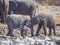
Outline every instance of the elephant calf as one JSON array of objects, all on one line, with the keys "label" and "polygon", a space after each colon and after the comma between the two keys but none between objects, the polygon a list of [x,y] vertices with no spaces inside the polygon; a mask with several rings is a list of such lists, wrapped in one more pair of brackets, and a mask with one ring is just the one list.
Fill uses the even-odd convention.
[{"label": "elephant calf", "polygon": [[[50,28],[49,29],[49,35],[51,35],[51,29],[53,29],[54,33],[54,35],[56,35],[55,28],[56,24],[55,23],[55,19],[54,15],[50,14],[48,14],[40,13],[42,14],[38,14],[41,18],[42,21],[41,22],[39,25],[37,32],[36,31],[36,36],[37,36],[41,27],[42,26],[43,26],[45,36],[46,34],[46,27]],[[43,25],[41,25],[41,24],[42,24]]]},{"label": "elephant calf", "polygon": [[8,36],[14,36],[12,32],[14,30],[12,29],[20,28],[21,30],[21,36],[23,36],[24,26],[26,23],[26,19],[27,21],[26,16],[22,15],[10,14],[12,15],[8,15],[6,19],[6,20],[8,27],[9,31],[7,35]]},{"label": "elephant calf", "polygon": [[[37,14],[37,16],[33,17],[31,20],[27,22],[27,26],[31,27],[36,24],[38,24],[38,29],[36,33],[36,36],[40,35],[39,34],[39,30],[40,32],[41,27],[43,27],[45,36],[46,34],[46,27],[50,28],[49,29],[49,35],[51,35],[51,30],[53,27],[54,34],[55,36],[55,19],[53,15],[51,14],[39,13],[41,14]],[[32,30],[33,30],[33,29],[32,28]]]}]

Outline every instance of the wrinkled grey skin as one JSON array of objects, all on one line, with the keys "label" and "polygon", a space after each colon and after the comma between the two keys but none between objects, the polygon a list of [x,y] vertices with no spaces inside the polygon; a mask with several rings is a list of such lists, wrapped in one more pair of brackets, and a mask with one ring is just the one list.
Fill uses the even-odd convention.
[{"label": "wrinkled grey skin", "polygon": [[[54,36],[56,33],[55,33],[55,26],[56,24],[55,24],[55,19],[54,16],[52,14],[44,14],[44,13],[37,14],[37,16],[33,17],[30,21],[27,21],[26,26],[28,26],[28,27],[32,27],[33,25],[38,24],[38,28],[35,36],[38,36],[39,35],[39,32],[42,26],[44,30],[44,34],[46,35],[47,32],[46,32],[46,27],[48,27],[49,28],[49,35],[51,35],[51,29],[53,29],[54,32]],[[33,29],[32,29],[33,30]],[[34,32],[34,31],[33,32]]]},{"label": "wrinkled grey skin", "polygon": [[8,15],[9,5],[9,0],[0,0],[0,13],[1,21],[3,24],[6,18],[7,13]]},{"label": "wrinkled grey skin", "polygon": [[[24,30],[24,25],[31,28],[31,35],[34,36],[34,32],[33,27],[35,24],[38,24],[38,29],[36,33],[36,36],[40,35],[39,34],[39,32],[42,26],[44,30],[44,34],[46,35],[46,27],[50,28],[49,29],[49,35],[51,35],[51,29],[53,29],[54,33],[55,36],[55,19],[53,15],[49,14],[40,13],[42,14],[37,14],[37,16],[34,16],[31,20],[27,20],[23,15],[19,15],[13,14],[9,16],[7,16],[7,19],[6,19],[9,30],[8,35],[13,36],[12,33],[13,30],[12,29],[20,28],[21,30],[21,36],[24,34],[22,34]],[[23,17],[24,17],[24,18],[23,19]],[[22,32],[22,30],[23,30],[23,31]]]},{"label": "wrinkled grey skin", "polygon": [[10,15],[8,15],[6,19],[6,20],[8,27],[9,31],[7,35],[8,36],[14,37],[12,36],[14,36],[12,32],[14,28],[15,29],[20,28],[21,30],[21,36],[23,36],[24,26],[26,24],[26,20],[27,20],[25,16],[24,15],[20,15],[12,14]]},{"label": "wrinkled grey skin", "polygon": [[[32,15],[34,15],[35,14],[36,7],[37,5],[35,1],[32,0],[19,0],[19,1],[18,0],[12,0],[11,2],[10,0],[0,0],[1,1],[3,2],[4,5],[3,9],[4,9],[4,15],[2,16],[4,20],[3,22],[5,21],[6,17],[8,14],[12,14],[13,13],[13,14],[22,14],[22,15],[29,15],[30,17],[32,17]],[[1,12],[3,12],[2,10]],[[1,9],[2,9],[2,8]],[[4,17],[3,16],[4,16]]]},{"label": "wrinkled grey skin", "polygon": [[35,1],[31,0],[18,0],[20,1],[16,0],[12,0],[14,1],[9,1],[9,14],[13,13],[14,14],[19,14],[26,15],[30,15],[31,18],[33,14],[34,15],[36,9],[37,3]]},{"label": "wrinkled grey skin", "polygon": [[0,21],[3,22],[4,20],[4,14],[3,16],[4,9],[4,5],[3,0],[0,0],[0,18],[1,20]]},{"label": "wrinkled grey skin", "polygon": [[4,0],[4,2],[5,8],[4,6],[5,10],[5,15],[4,13],[5,16],[5,20],[7,15],[8,15],[9,7],[9,0]]}]

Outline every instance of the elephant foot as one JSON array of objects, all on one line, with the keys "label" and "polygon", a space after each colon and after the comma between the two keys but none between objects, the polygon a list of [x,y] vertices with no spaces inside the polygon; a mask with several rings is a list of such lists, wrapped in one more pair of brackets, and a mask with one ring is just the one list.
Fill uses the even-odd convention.
[{"label": "elephant foot", "polygon": [[38,37],[40,35],[38,34],[34,35]]},{"label": "elephant foot", "polygon": [[22,29],[21,32],[21,37],[24,37],[24,33],[23,35],[24,31]]},{"label": "elephant foot", "polygon": [[31,33],[31,37],[35,36],[34,35],[34,33]]},{"label": "elephant foot", "polygon": [[15,36],[11,33],[8,33],[7,36],[13,37]]},{"label": "elephant foot", "polygon": [[54,33],[54,36],[56,36],[56,33]]},{"label": "elephant foot", "polygon": [[2,21],[0,22],[4,24],[4,21]]},{"label": "elephant foot", "polygon": [[52,34],[50,32],[48,36],[51,36]]},{"label": "elephant foot", "polygon": [[25,30],[21,30],[21,37],[25,37],[27,35],[27,31]]},{"label": "elephant foot", "polygon": [[31,37],[34,37],[34,35],[31,35]]},{"label": "elephant foot", "polygon": [[47,36],[47,34],[43,34],[46,36]]},{"label": "elephant foot", "polygon": [[38,37],[40,35],[38,34],[34,35]]}]

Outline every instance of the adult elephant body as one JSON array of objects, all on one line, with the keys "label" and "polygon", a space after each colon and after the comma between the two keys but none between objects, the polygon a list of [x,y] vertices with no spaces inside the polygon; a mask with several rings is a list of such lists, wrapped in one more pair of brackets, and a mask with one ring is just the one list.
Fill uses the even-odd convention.
[{"label": "adult elephant body", "polygon": [[18,0],[20,1],[16,0],[12,0],[14,1],[9,1],[9,14],[13,13],[14,14],[19,14],[26,15],[30,15],[30,16],[34,15],[36,8],[37,5],[35,1],[31,0]]},{"label": "adult elephant body", "polygon": [[[36,6],[37,6],[36,2],[32,0],[0,0],[0,1],[2,4],[0,7],[1,11],[0,12],[4,15],[2,17],[4,18],[2,19],[3,21],[4,22],[6,18],[7,15],[12,13],[15,14],[16,14],[29,15],[31,18],[33,14],[34,15],[36,10]],[[1,7],[2,7],[2,8],[1,9]],[[5,13],[2,13],[3,12]]]}]

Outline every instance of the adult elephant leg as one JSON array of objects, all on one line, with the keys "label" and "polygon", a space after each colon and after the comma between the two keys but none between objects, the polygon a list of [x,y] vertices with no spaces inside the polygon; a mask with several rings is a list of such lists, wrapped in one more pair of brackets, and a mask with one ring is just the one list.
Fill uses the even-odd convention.
[{"label": "adult elephant leg", "polygon": [[6,18],[5,19],[4,13],[3,11],[2,18],[2,23],[4,23]]},{"label": "adult elephant leg", "polygon": [[41,22],[38,26],[38,28],[35,36],[39,36],[39,32],[42,26]]},{"label": "adult elephant leg", "polygon": [[2,14],[1,18],[1,22],[4,23],[4,16]]},{"label": "adult elephant leg", "polygon": [[8,15],[9,7],[9,0],[4,0],[5,8],[4,6],[5,10],[4,14],[5,12],[5,22],[6,20],[6,16]]},{"label": "adult elephant leg", "polygon": [[[9,11],[9,5],[5,5],[5,19],[6,19],[6,16],[8,15],[8,11]],[[7,21],[5,20],[5,21]]]},{"label": "adult elephant leg", "polygon": [[0,18],[1,24],[3,21],[3,17],[1,11],[0,13]]},{"label": "adult elephant leg", "polygon": [[49,27],[49,35],[51,35],[51,27]]},{"label": "adult elephant leg", "polygon": [[1,22],[4,23],[4,18],[3,11],[0,12],[1,18]]}]

